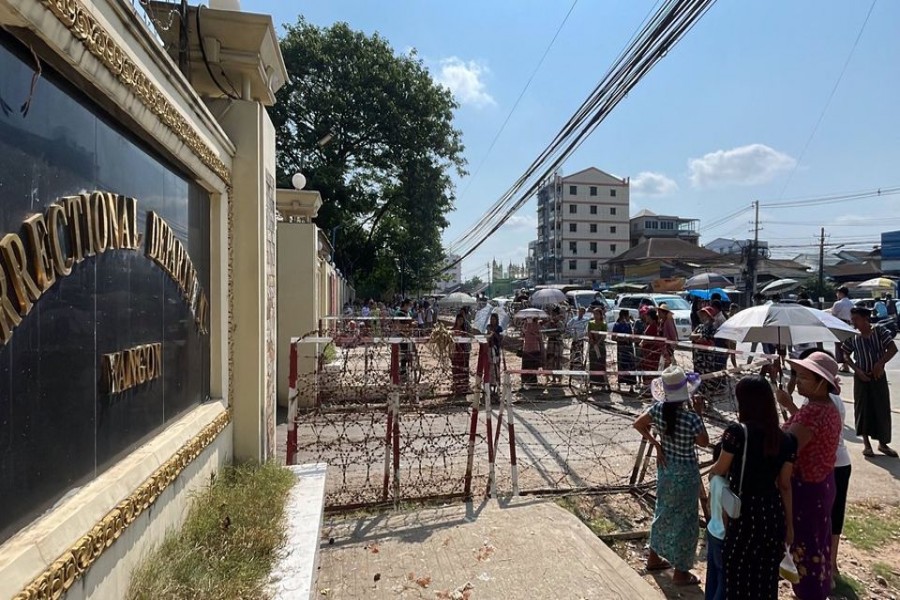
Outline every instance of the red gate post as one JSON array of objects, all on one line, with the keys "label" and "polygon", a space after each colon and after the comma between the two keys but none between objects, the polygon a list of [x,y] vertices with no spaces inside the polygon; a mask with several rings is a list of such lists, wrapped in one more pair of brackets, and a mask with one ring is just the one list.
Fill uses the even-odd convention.
[{"label": "red gate post", "polygon": [[514,415],[512,405],[511,380],[510,374],[508,372],[503,375],[503,393],[507,414],[508,433],[510,450],[510,459],[512,492],[513,496],[519,496],[516,451],[516,445],[514,425]]},{"label": "red gate post", "polygon": [[394,503],[395,507],[399,506],[400,500],[400,391],[394,393],[393,398],[393,410],[394,414],[393,423],[393,474],[394,478],[393,481]]},{"label": "red gate post", "polygon": [[480,343],[479,348],[479,370],[482,374],[483,380],[482,384],[485,403],[486,434],[488,447],[488,459],[489,467],[487,493],[488,497],[496,497],[495,466],[495,453],[493,435],[493,417],[491,405],[491,373],[490,350],[489,344],[485,343]]},{"label": "red gate post", "polygon": [[288,425],[286,455],[286,464],[291,465],[295,464],[297,449],[297,436],[296,423],[298,408],[298,392],[297,388],[298,370],[298,355],[297,340],[292,340],[290,347],[289,386],[288,401]]},{"label": "red gate post", "polygon": [[393,429],[393,404],[391,394],[387,399],[387,420],[385,434],[385,445],[383,483],[382,500],[386,502],[388,498],[391,466],[392,437]]},{"label": "red gate post", "polygon": [[477,424],[480,405],[480,400],[482,381],[481,356],[480,352],[476,362],[476,370],[471,405],[472,412],[470,422],[468,451],[466,472],[464,482],[464,496],[467,500],[472,498],[472,487],[471,487],[474,465],[475,445],[477,433]]}]

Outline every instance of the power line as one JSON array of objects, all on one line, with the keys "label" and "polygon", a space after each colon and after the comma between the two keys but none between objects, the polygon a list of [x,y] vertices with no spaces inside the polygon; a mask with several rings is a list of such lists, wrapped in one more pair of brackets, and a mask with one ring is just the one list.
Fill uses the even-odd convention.
[{"label": "power line", "polygon": [[837,79],[834,84],[822,109],[815,124],[782,188],[779,198],[781,198],[786,190],[792,179],[821,124],[833,98],[843,78],[865,29],[877,1],[873,0],[845,61]]},{"label": "power line", "polygon": [[649,21],[599,83],[591,94],[557,134],[548,146],[476,224],[451,245],[451,253],[459,254],[461,261],[478,248],[533,196],[571,154],[575,151],[647,72],[686,34],[712,5],[715,0],[668,0]]},{"label": "power line", "polygon": [[760,206],[766,208],[789,208],[822,205],[837,203],[849,200],[854,200],[872,197],[876,197],[891,196],[900,194],[900,186],[893,186],[891,187],[850,193],[827,195],[823,196],[790,200],[761,203]]},{"label": "power line", "polygon": [[464,198],[469,189],[487,160],[499,138],[505,129],[511,118],[549,53],[554,44],[577,4],[578,0],[574,0],[550,41],[507,115],[501,126],[495,135],[482,159],[474,172],[469,178],[466,186],[460,196],[460,201]]}]

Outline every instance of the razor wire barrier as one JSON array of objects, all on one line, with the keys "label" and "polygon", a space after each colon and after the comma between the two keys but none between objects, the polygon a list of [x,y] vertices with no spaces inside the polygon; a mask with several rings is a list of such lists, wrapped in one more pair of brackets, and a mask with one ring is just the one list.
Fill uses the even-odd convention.
[{"label": "razor wire barrier", "polygon": [[[336,319],[318,332],[292,340],[287,462],[326,462],[330,466],[325,505],[331,510],[397,503],[409,500],[465,498],[488,495],[569,493],[575,491],[644,493],[655,485],[655,469],[650,469],[651,449],[631,427],[634,420],[645,408],[646,382],[660,374],[660,370],[617,370],[618,344],[626,341],[664,339],[620,334],[601,335],[607,354],[602,370],[566,369],[523,369],[516,347],[521,345],[513,329],[505,339],[499,363],[492,361],[486,337],[447,332],[440,324],[428,333],[407,330],[407,334],[369,335]],[[773,357],[754,352],[754,362],[701,373],[701,382],[722,382],[715,394],[705,398],[711,437],[715,435],[736,413],[732,381],[740,373],[756,371]],[[723,357],[748,353],[681,342],[674,345],[674,362],[691,372],[696,350],[716,352]],[[628,376],[639,382],[634,392],[610,393]],[[535,375],[536,383],[523,386],[522,375]],[[312,357],[300,368],[303,348]]]}]

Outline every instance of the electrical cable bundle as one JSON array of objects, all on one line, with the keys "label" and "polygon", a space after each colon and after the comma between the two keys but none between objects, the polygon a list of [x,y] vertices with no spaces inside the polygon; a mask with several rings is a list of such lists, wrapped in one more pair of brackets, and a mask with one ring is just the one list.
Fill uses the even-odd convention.
[{"label": "electrical cable bundle", "polygon": [[447,270],[471,254],[479,247],[525,204],[576,150],[640,80],[696,23],[716,0],[666,0],[642,26],[588,97],[528,168],[488,210],[480,219],[451,244],[447,253],[460,255],[456,261],[446,266]]}]

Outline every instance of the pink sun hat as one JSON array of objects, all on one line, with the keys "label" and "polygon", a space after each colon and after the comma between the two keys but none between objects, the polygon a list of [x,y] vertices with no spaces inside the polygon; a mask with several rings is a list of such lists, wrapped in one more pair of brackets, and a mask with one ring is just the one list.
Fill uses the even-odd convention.
[{"label": "pink sun hat", "polygon": [[836,393],[840,393],[840,381],[838,377],[839,366],[835,359],[823,352],[813,352],[804,359],[788,359],[786,362],[791,365],[805,369],[814,373],[820,376],[830,384]]}]

